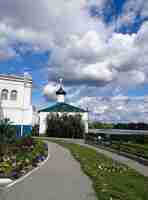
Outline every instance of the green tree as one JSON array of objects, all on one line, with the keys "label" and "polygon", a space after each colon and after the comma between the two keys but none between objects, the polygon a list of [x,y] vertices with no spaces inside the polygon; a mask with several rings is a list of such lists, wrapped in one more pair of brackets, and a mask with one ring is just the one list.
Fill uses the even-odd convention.
[{"label": "green tree", "polygon": [[80,115],[69,115],[65,114],[61,115],[55,114],[54,115],[50,114],[47,118],[47,126],[46,135],[52,137],[56,137],[73,138],[82,138],[84,134],[84,126],[82,122],[81,117]]},{"label": "green tree", "polygon": [[34,125],[32,129],[32,136],[39,136],[39,125]]},{"label": "green tree", "polygon": [[109,123],[103,123],[99,122],[95,121],[97,122],[93,122],[89,124],[89,128],[92,129],[112,129],[113,128],[113,124]]},{"label": "green tree", "polygon": [[16,139],[16,130],[14,126],[12,126],[12,124],[9,119],[2,119],[4,120],[0,120],[0,154],[2,154],[7,153],[9,144],[12,144]]}]

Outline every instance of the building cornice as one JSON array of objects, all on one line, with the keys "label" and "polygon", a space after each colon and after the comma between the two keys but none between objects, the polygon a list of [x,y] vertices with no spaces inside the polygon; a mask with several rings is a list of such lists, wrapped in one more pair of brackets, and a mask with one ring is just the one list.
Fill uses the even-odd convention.
[{"label": "building cornice", "polygon": [[[0,80],[14,81],[19,82],[24,82],[24,76],[10,75],[0,74]],[[27,77],[26,82],[32,84],[32,78],[30,78],[32,77],[28,78]]]},{"label": "building cornice", "polygon": [[1,108],[0,106],[0,110],[3,109],[1,110],[5,109],[9,110],[13,110],[16,111],[14,110],[20,111],[24,111],[31,110],[29,109],[33,107],[31,106],[26,108],[24,107],[25,108],[19,107],[10,107],[2,106]]}]

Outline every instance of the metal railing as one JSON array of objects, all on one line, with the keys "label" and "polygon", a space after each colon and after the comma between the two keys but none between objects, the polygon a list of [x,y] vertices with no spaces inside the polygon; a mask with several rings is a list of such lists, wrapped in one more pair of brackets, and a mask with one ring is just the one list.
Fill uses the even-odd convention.
[{"label": "metal railing", "polygon": [[148,130],[130,130],[116,129],[89,129],[89,133],[100,134],[116,135],[148,135]]}]

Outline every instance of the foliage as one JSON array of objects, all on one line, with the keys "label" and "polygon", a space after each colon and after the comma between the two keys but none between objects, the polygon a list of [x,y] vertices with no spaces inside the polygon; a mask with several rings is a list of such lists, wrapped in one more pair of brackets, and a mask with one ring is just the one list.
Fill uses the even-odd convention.
[{"label": "foliage", "polygon": [[133,122],[129,123],[122,123],[114,124],[114,128],[117,129],[122,129],[137,130],[148,130],[148,124],[144,123],[139,123],[141,122],[137,123],[131,123]]},{"label": "foliage", "polygon": [[34,139],[30,136],[26,136],[24,137],[18,138],[16,142],[16,146],[20,147],[24,147],[23,146],[27,147],[27,148],[32,146],[32,144],[33,146],[35,142]]},{"label": "foliage", "polygon": [[0,177],[9,177],[13,179],[17,178],[21,176],[34,167],[35,167],[42,161],[47,157],[48,151],[47,145],[42,141],[40,140],[36,140],[28,136],[27,137],[19,138],[16,143],[12,145],[16,148],[14,148],[10,151],[6,153],[8,154],[3,155],[0,161]]},{"label": "foliage", "polygon": [[32,136],[39,136],[39,125],[35,125],[32,129]]},{"label": "foliage", "polygon": [[11,121],[10,123],[9,119],[3,119],[5,120],[0,120],[0,156],[5,153],[7,153],[9,144],[13,144],[11,143],[15,142],[16,138],[16,130],[14,126],[12,126]]},{"label": "foliage", "polygon": [[[118,151],[116,152],[120,151],[136,155],[137,156],[139,156],[143,158],[148,159],[148,144],[145,139],[145,136],[141,135],[134,135],[134,138],[133,135],[112,135],[108,138],[106,134],[89,134],[91,133],[87,134],[85,138],[85,142],[92,145],[100,145],[100,144],[105,146],[109,146],[109,147],[114,149]],[[98,139],[99,136],[101,136],[101,140]]]},{"label": "foliage", "polygon": [[117,149],[115,150],[118,150],[132,154],[142,157],[146,159],[148,159],[148,146],[147,144],[143,144],[129,143],[122,143],[118,144],[120,143],[116,141],[116,142],[114,141],[113,143],[112,141],[111,148]]},{"label": "foliage", "polygon": [[92,129],[112,129],[113,128],[113,124],[106,123],[96,122],[92,122],[90,123],[89,124],[89,128]]},{"label": "foliage", "polygon": [[46,135],[50,137],[56,137],[73,138],[82,138],[84,134],[84,127],[82,122],[81,117],[80,115],[68,115],[64,114],[61,116],[57,114],[55,115],[49,115],[47,118],[47,126]]},{"label": "foliage", "polygon": [[14,142],[16,139],[16,129],[12,125],[9,119],[3,119],[5,120],[0,120],[0,143],[2,144],[6,144]]},{"label": "foliage", "polygon": [[110,159],[103,155],[98,153],[94,150],[89,148],[83,147],[79,145],[75,144],[71,144],[58,141],[56,141],[56,142],[69,149],[73,155],[80,163],[82,168],[87,175],[91,177],[97,196],[99,200],[147,200],[148,198],[148,178],[145,177],[141,175],[137,172],[131,169],[124,165],[118,163]]},{"label": "foliage", "polygon": [[128,123],[115,123],[117,124],[109,123],[104,123],[96,121],[95,122],[91,122],[89,125],[89,128],[94,129],[122,129],[137,130],[148,130],[148,124],[140,122],[138,123],[132,123],[134,122]]},{"label": "foliage", "polygon": [[12,171],[12,166],[10,162],[1,162],[0,165],[0,172],[4,172],[6,175],[6,173],[10,173],[11,169]]}]

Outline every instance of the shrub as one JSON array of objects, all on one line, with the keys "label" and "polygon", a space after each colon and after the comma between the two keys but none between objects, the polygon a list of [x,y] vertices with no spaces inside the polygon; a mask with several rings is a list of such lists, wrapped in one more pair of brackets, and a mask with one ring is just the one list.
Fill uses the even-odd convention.
[{"label": "shrub", "polygon": [[13,127],[9,119],[3,119],[5,120],[0,120],[0,155],[6,153],[7,153],[9,143],[10,144],[11,144],[16,141],[16,130],[14,126]]},{"label": "shrub", "polygon": [[32,136],[39,136],[39,125],[35,125],[32,129]]},{"label": "shrub", "polygon": [[24,147],[22,146],[31,147],[33,144],[34,146],[34,141],[32,137],[30,136],[27,136],[19,138],[16,142],[16,145],[19,147]]},{"label": "shrub", "polygon": [[64,114],[61,116],[57,114],[55,115],[49,115],[47,118],[47,126],[46,135],[50,137],[55,137],[76,138],[82,138],[84,134],[84,126],[80,115],[70,115]]},{"label": "shrub", "polygon": [[1,162],[0,165],[0,172],[3,172],[5,174],[9,173],[12,169],[12,167],[11,163],[10,163],[6,161],[5,162]]}]

